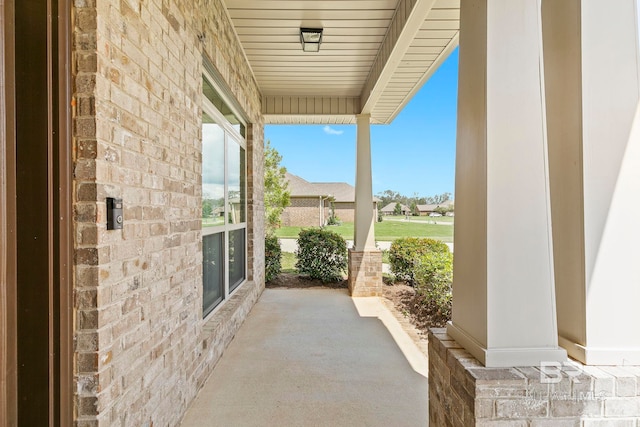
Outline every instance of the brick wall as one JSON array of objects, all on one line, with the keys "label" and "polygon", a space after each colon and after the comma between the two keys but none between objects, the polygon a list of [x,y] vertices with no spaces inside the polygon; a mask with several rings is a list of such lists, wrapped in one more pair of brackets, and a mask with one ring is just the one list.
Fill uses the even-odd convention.
[{"label": "brick wall", "polygon": [[335,214],[339,219],[340,221],[345,222],[354,222],[355,216],[355,202],[334,202],[334,208]]},{"label": "brick wall", "polygon": [[[320,201],[318,197],[292,197],[290,206],[285,209],[281,216],[282,225],[285,226],[311,227],[315,227],[319,226],[319,207]],[[355,202],[334,202],[335,215],[343,222],[354,222],[355,216]],[[328,220],[330,213],[330,202],[324,201],[324,224]],[[374,208],[374,218],[377,218],[377,208]]]},{"label": "brick wall", "polygon": [[[355,202],[335,202],[334,207],[336,216],[343,222],[354,222],[355,218]],[[377,221],[377,205],[378,204],[374,203],[373,212],[373,216],[375,221]]]},{"label": "brick wall", "polygon": [[[320,201],[319,197],[292,197],[290,205],[284,210],[281,219],[283,226],[312,227],[317,227],[321,224],[319,223],[320,209]],[[329,212],[328,208],[325,208],[325,220],[328,218]]]},{"label": "brick wall", "polygon": [[545,368],[546,374],[538,367],[502,368],[485,368],[458,344],[447,335],[445,329],[433,329],[429,334],[429,411],[430,425],[529,427],[593,427],[597,426],[636,427],[640,425],[640,367],[604,367],[584,366],[575,362],[568,362],[565,366]]},{"label": "brick wall", "polygon": [[382,252],[378,250],[368,251],[360,251],[350,248],[348,251],[348,286],[351,297],[363,297],[382,296]]},{"label": "brick wall", "polygon": [[[262,167],[263,132],[258,90],[220,1],[209,0],[79,0],[74,2],[73,66],[74,116],[75,308],[76,350],[75,357],[77,426],[158,426],[175,425],[263,289],[264,244],[263,240]],[[205,323],[201,318],[202,291],[201,196],[201,129],[202,55],[209,58],[253,123],[248,129],[248,240],[249,281]],[[124,230],[107,231],[105,197],[122,197],[124,202]]]},{"label": "brick wall", "polygon": [[262,122],[248,126],[246,139],[247,147],[247,174],[247,190],[248,198],[247,205],[249,222],[247,231],[248,237],[248,256],[249,274],[248,279],[260,284],[264,290],[265,246],[264,236],[265,230],[264,195],[264,128]]}]

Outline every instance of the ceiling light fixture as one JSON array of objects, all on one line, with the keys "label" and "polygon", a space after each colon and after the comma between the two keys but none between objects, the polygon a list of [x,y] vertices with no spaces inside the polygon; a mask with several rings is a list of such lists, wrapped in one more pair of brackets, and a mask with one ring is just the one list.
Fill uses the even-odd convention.
[{"label": "ceiling light fixture", "polygon": [[304,52],[319,52],[320,45],[322,41],[323,28],[316,29],[310,28],[300,28],[300,39]]}]

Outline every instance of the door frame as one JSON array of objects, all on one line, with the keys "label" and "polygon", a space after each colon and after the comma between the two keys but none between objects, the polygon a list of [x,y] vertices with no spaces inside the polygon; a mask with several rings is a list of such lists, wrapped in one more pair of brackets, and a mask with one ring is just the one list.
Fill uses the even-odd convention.
[{"label": "door frame", "polygon": [[[71,122],[72,118],[71,53],[71,4],[69,0],[46,0],[49,14],[47,51],[48,75],[50,91],[47,101],[52,112],[49,121],[50,170],[49,201],[49,231],[52,238],[49,248],[49,310],[52,321],[49,327],[49,426],[65,426],[73,424],[73,271],[73,248],[72,141]],[[14,0],[0,0],[0,97],[0,420],[5,420],[7,426],[18,426],[17,345],[17,293],[16,190],[15,79],[15,21]]]},{"label": "door frame", "polygon": [[14,29],[13,0],[0,0],[0,49],[3,53],[0,57],[0,155],[0,216],[0,419],[6,420],[8,426],[17,426],[17,327],[16,256],[15,226],[16,222],[15,213],[15,161],[14,92]]},{"label": "door frame", "polygon": [[57,296],[58,311],[59,339],[58,344],[52,343],[59,350],[58,367],[52,366],[54,372],[58,368],[58,380],[55,385],[58,390],[51,390],[50,402],[55,402],[55,395],[59,396],[58,413],[53,413],[61,426],[72,425],[74,393],[73,380],[73,285],[74,281],[73,254],[74,243],[73,226],[73,169],[72,146],[73,142],[72,129],[72,84],[71,80],[72,68],[71,55],[72,37],[71,0],[57,0],[57,31],[51,35],[57,39],[57,55],[53,58],[49,49],[49,66],[57,68],[58,97],[52,101],[57,103],[58,137],[55,146],[57,157],[54,162],[53,173],[55,177],[57,193],[52,195],[57,201],[54,217],[59,219],[51,224],[57,228],[54,251],[58,255],[57,260],[58,284],[56,292],[52,294]]},{"label": "door frame", "polygon": [[16,283],[15,200],[15,166],[14,103],[14,83],[13,0],[0,0],[0,27],[3,31],[0,35],[0,49],[3,53],[0,57],[0,154],[0,225],[0,425],[15,426],[18,406],[16,393],[17,387],[16,294]]}]

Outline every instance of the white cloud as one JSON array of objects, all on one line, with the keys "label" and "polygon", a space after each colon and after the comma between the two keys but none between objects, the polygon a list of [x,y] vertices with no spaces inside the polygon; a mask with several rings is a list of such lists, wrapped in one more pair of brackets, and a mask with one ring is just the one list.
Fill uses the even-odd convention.
[{"label": "white cloud", "polygon": [[344,131],[334,129],[327,125],[323,129],[326,134],[333,135],[339,135],[343,134]]}]

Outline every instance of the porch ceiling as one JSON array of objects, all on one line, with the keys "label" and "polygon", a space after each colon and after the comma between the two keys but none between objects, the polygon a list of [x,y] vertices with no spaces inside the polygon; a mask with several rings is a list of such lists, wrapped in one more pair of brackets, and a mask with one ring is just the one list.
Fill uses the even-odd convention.
[{"label": "porch ceiling", "polygon": [[[303,123],[332,124],[355,123],[355,114],[371,113],[373,123],[390,123],[412,97],[458,44],[460,0],[224,0],[226,6],[262,94],[262,108],[266,123]],[[324,28],[322,43],[319,53],[304,53],[298,36],[300,27]]]}]

